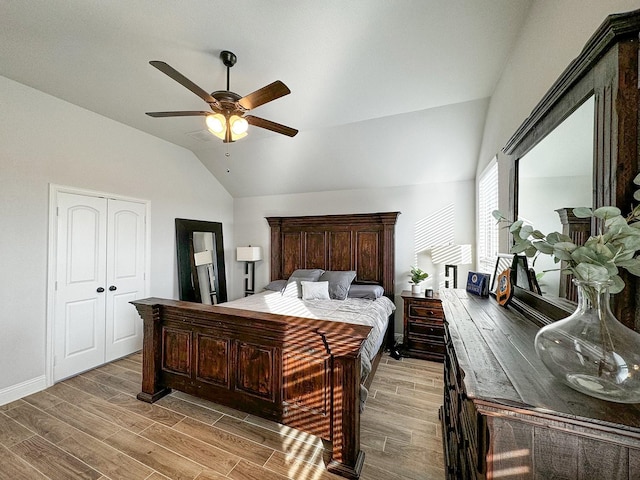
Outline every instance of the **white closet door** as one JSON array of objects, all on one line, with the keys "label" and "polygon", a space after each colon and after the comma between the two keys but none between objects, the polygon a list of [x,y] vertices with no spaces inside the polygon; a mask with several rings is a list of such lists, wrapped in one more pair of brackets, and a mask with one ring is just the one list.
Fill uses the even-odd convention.
[{"label": "white closet door", "polygon": [[135,308],[128,302],[145,297],[145,255],[146,239],[145,204],[141,203],[59,192],[57,206],[56,278],[54,333],[54,382],[92,368],[141,349],[143,336],[142,321]]},{"label": "white closet door", "polygon": [[106,314],[106,361],[110,361],[141,349],[143,336],[141,319],[131,301],[143,298],[145,291],[145,204],[110,199],[108,205],[107,250],[107,260],[106,279],[107,291]]},{"label": "white closet door", "polygon": [[56,293],[54,331],[54,380],[59,380],[104,363],[105,356],[106,246],[107,218],[107,201],[103,198],[63,193],[58,194],[58,203]]}]

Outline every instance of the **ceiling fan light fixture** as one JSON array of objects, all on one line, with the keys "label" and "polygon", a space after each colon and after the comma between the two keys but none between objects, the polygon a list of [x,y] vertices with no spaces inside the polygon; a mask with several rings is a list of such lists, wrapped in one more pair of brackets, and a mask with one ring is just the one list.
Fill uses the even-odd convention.
[{"label": "ceiling fan light fixture", "polygon": [[226,126],[226,118],[222,114],[216,113],[218,114],[207,115],[205,121],[206,124],[209,131],[216,136],[224,140],[225,136]]},{"label": "ceiling fan light fixture", "polygon": [[248,129],[248,121],[244,118],[237,115],[231,115],[230,120],[231,130],[233,135],[238,136],[246,133]]}]

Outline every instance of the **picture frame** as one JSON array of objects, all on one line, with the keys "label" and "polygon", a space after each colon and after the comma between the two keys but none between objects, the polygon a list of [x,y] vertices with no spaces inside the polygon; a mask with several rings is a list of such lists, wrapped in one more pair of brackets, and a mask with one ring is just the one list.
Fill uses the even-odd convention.
[{"label": "picture frame", "polygon": [[515,255],[513,259],[512,269],[514,273],[513,281],[515,285],[523,289],[539,294],[541,294],[541,290],[539,285],[537,279],[534,269],[529,267],[527,257],[523,255]]},{"label": "picture frame", "polygon": [[505,270],[512,267],[514,258],[513,254],[498,253],[491,281],[490,292],[495,295],[497,288],[497,280],[499,275]]}]

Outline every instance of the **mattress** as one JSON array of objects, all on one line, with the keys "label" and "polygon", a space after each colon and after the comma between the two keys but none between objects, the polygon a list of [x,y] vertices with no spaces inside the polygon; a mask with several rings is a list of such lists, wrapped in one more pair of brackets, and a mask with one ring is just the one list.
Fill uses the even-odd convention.
[{"label": "mattress", "polygon": [[302,317],[322,320],[337,321],[348,323],[371,326],[372,329],[362,348],[362,375],[366,377],[371,370],[371,362],[377,353],[384,340],[389,317],[395,309],[394,303],[384,296],[374,300],[358,298],[348,298],[344,300],[303,300],[294,296],[283,296],[280,292],[267,291],[235,300],[220,305],[225,307],[243,309],[261,312]]}]

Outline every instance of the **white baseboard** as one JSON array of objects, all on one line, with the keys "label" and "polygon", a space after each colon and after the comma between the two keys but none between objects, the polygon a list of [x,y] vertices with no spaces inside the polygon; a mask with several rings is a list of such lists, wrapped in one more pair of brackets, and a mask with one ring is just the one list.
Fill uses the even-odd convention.
[{"label": "white baseboard", "polygon": [[21,398],[43,390],[46,388],[46,379],[44,375],[32,379],[0,390],[0,406],[12,402]]}]

